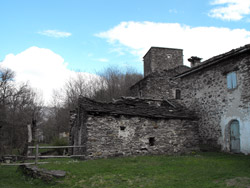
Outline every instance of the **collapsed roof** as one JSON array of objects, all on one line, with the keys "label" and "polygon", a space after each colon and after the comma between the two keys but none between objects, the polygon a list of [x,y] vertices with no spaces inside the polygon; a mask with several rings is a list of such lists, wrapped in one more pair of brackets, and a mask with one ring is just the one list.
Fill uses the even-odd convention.
[{"label": "collapsed roof", "polygon": [[145,99],[129,97],[123,97],[120,99],[110,103],[98,102],[82,96],[79,99],[80,108],[89,114],[98,115],[106,114],[111,115],[118,116],[116,115],[136,116],[152,118],[173,119],[196,119],[194,113],[188,110],[179,104],[174,100],[163,100]]}]

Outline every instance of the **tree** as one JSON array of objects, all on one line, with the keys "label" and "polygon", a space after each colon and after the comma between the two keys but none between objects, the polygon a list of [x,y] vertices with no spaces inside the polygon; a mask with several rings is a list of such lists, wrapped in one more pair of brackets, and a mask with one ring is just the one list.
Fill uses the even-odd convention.
[{"label": "tree", "polygon": [[100,101],[104,101],[109,102],[113,100],[113,99],[117,99],[123,96],[130,96],[130,87],[142,78],[143,76],[135,71],[134,69],[130,68],[129,68],[124,71],[122,71],[115,67],[109,67],[102,72],[98,74],[101,78],[99,84],[99,88],[97,88],[93,96],[93,98]]},{"label": "tree", "polygon": [[0,153],[12,153],[13,149],[21,149],[24,145],[27,138],[27,124],[31,123],[32,119],[36,118],[36,119],[40,116],[41,100],[37,96],[36,92],[30,87],[28,83],[16,83],[14,79],[15,75],[13,71],[9,69],[6,69],[0,66],[0,105],[1,119],[0,124],[1,122],[0,129]]},{"label": "tree", "polygon": [[69,79],[61,90],[54,91],[53,98],[50,107],[48,110],[49,112],[45,122],[43,125],[43,129],[45,133],[47,142],[51,142],[53,139],[59,137],[60,132],[69,132],[69,114],[70,110],[77,108],[78,103],[78,99],[80,95],[101,101],[112,101],[113,99],[117,99],[123,96],[129,96],[130,92],[129,88],[138,81],[142,79],[142,75],[138,73],[132,69],[126,69],[125,71],[121,71],[114,67],[110,67],[96,75],[85,74],[81,73],[77,73],[76,77],[73,77]]},{"label": "tree", "polygon": [[76,77],[72,78],[71,78],[66,82],[64,87],[62,90],[65,96],[65,105],[70,109],[72,109],[76,107],[78,100],[79,95],[87,97],[92,98],[96,91],[99,87],[100,81],[100,77],[95,75],[79,73],[77,73]]}]

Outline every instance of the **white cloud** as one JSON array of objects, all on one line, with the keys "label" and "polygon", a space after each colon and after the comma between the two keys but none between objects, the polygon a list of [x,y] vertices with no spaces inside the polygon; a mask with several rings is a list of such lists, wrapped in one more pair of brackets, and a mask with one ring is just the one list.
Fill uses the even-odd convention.
[{"label": "white cloud", "polygon": [[59,38],[63,38],[71,36],[72,34],[68,32],[64,32],[55,30],[46,30],[44,31],[38,32],[39,34],[51,37]]},{"label": "white cloud", "polygon": [[209,16],[216,18],[223,19],[221,20],[226,20],[230,21],[231,20],[236,21],[240,20],[246,15],[250,14],[250,0],[213,0],[211,4],[214,5],[223,5],[225,6],[220,6],[211,10],[209,13]]},{"label": "white cloud", "polygon": [[192,27],[185,25],[181,25],[177,23],[165,23],[143,22],[123,22],[108,31],[97,34],[96,36],[107,39],[109,43],[115,46],[119,45],[123,45],[126,49],[129,47],[132,54],[136,55],[140,58],[142,58],[152,45],[153,46],[176,48],[184,49],[184,63],[189,65],[188,58],[192,56],[198,56],[203,58],[203,60],[246,44],[250,42],[250,31],[243,29],[236,29],[209,27]]},{"label": "white cloud", "polygon": [[109,62],[109,60],[105,58],[100,58],[98,59],[97,60],[97,61],[102,62]]},{"label": "white cloud", "polygon": [[[125,51],[124,53],[125,49],[123,48],[118,46],[110,50],[110,53],[115,53],[119,55],[120,56],[121,56],[125,55]],[[98,35],[97,34],[97,36],[98,36]]]},{"label": "white cloud", "polygon": [[[67,80],[71,77],[75,77],[75,72],[71,71],[67,68],[67,64],[61,56],[48,49],[40,48],[34,46],[29,48],[22,52],[16,55],[12,54],[8,54],[5,58],[1,64],[2,66],[7,67],[15,71],[16,75],[16,82],[24,82],[29,81],[31,86],[43,92],[43,96],[46,102],[50,100],[54,89],[58,89],[62,88],[66,80]],[[87,73],[81,73],[88,77],[92,74]]]}]

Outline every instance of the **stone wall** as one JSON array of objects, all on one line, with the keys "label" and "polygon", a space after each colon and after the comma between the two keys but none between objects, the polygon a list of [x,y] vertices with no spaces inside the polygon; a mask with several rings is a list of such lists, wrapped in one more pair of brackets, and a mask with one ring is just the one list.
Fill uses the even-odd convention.
[{"label": "stone wall", "polygon": [[[81,138],[77,144],[81,144],[86,145],[86,150],[82,151],[75,150],[74,154],[82,154],[86,155],[86,159],[98,158],[116,156],[143,155],[144,154],[171,154],[188,152],[197,149],[199,139],[197,132],[197,122],[194,120],[182,119],[152,119],[140,117],[123,116],[97,115],[87,115],[86,122],[82,126],[86,128],[86,134],[82,132]],[[84,143],[81,141],[85,135]]]},{"label": "stone wall", "polygon": [[180,65],[183,65],[183,50],[179,49],[163,48],[156,47],[152,47],[147,53],[144,57],[144,76],[146,76],[152,73],[153,72],[164,70],[168,70],[176,67]]},{"label": "stone wall", "polygon": [[[180,81],[180,85],[182,93],[182,103],[191,110],[196,111],[200,118],[199,125],[199,134],[203,143],[219,147],[226,151],[230,151],[230,130],[229,125],[232,120],[238,120],[240,124],[240,132],[241,136],[240,138],[241,152],[246,153],[250,153],[250,141],[249,137],[250,133],[250,91],[249,93],[250,85],[250,64],[249,55],[243,55],[228,59],[218,64],[199,71],[195,73],[182,77]],[[237,77],[237,88],[231,90],[227,89],[227,72],[236,71]]]},{"label": "stone wall", "polygon": [[148,78],[144,79],[137,84],[138,85],[133,86],[133,89],[131,89],[131,95],[135,97],[143,98],[162,99],[174,99],[175,97],[175,90],[179,87],[178,85],[178,81],[171,81],[169,77],[165,75],[161,75],[157,73],[155,75],[147,77]]},{"label": "stone wall", "polygon": [[168,70],[156,72],[149,75],[143,79],[133,86],[132,86],[130,90],[131,92],[131,96],[138,97],[146,98],[159,99],[175,99],[175,94],[177,89],[180,89],[179,84],[179,80],[173,80],[172,77],[178,74],[186,71],[190,69],[189,67],[185,66],[179,66],[175,68]]}]

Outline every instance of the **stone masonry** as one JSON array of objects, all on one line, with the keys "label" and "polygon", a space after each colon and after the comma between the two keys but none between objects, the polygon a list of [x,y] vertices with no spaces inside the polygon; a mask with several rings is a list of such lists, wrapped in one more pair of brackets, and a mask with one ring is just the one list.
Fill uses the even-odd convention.
[{"label": "stone masonry", "polygon": [[250,75],[250,45],[246,45],[211,58],[203,62],[200,62],[201,58],[194,56],[190,59],[200,61],[193,64],[191,68],[182,65],[182,50],[165,48],[152,47],[144,57],[144,78],[130,88],[133,98],[123,98],[112,103],[102,103],[83,98],[79,99],[79,106],[76,114],[72,114],[71,129],[71,145],[81,145],[84,147],[71,151],[75,154],[83,154],[88,158],[93,158],[124,155],[122,156],[142,154],[170,154],[179,153],[196,150],[198,146],[205,145],[214,148],[229,152],[241,152],[246,154],[250,153]]},{"label": "stone masonry", "polygon": [[145,77],[150,74],[154,72],[164,70],[168,70],[174,68],[179,65],[183,65],[183,50],[179,49],[166,48],[152,47],[151,47],[144,57],[144,75]]},{"label": "stone masonry", "polygon": [[[182,93],[182,98],[181,102],[188,108],[197,112],[199,119],[199,133],[202,143],[211,145],[220,148],[225,151],[230,151],[230,129],[229,125],[232,120],[236,120],[240,122],[241,146],[241,152],[246,153],[250,153],[250,141],[248,138],[250,134],[250,92],[249,94],[250,86],[250,69],[249,46],[247,51],[240,51],[241,49],[235,50],[228,54],[223,54],[212,59],[208,60],[199,66],[197,72],[187,72],[176,77],[180,80],[180,86]],[[233,71],[237,73],[237,87],[233,89],[227,89],[227,74]],[[215,62],[217,59],[217,63],[206,67],[207,64]]]},{"label": "stone masonry", "polygon": [[[231,151],[231,145],[230,130],[231,122],[235,121],[239,122],[240,146],[240,152],[246,153],[250,153],[250,140],[247,135],[250,135],[250,81],[250,45],[245,45],[245,46],[238,48],[211,58],[203,62],[198,63],[190,69],[177,73],[168,75],[167,73],[172,71],[175,69],[168,69],[164,74],[160,67],[160,73],[152,73],[131,87],[133,96],[156,98],[166,98],[171,99],[175,97],[175,92],[178,88],[180,97],[178,101],[191,111],[195,111],[199,119],[199,133],[202,145],[207,145],[227,151]],[[227,75],[232,72],[236,74],[236,81],[237,87],[232,89],[228,89],[227,84]],[[202,58],[192,57],[199,60]]]},{"label": "stone masonry", "polygon": [[141,80],[132,86],[131,87],[131,95],[134,97],[148,98],[157,99],[175,99],[176,97],[176,90],[180,89],[179,84],[179,80],[175,80],[171,79],[175,76],[190,69],[189,67],[182,65],[181,65],[168,70],[158,71],[157,71],[145,77]]},{"label": "stone masonry", "polygon": [[81,98],[80,103],[80,108],[77,121],[72,121],[73,125],[72,134],[74,134],[74,139],[70,141],[72,145],[80,145],[84,147],[80,149],[74,149],[73,154],[76,155],[85,155],[85,159],[99,158],[115,156],[144,155],[145,154],[173,154],[189,152],[197,149],[199,140],[197,132],[197,121],[190,111],[180,110],[180,106],[175,103],[157,100],[143,100],[134,98],[124,99],[111,104],[95,102],[85,98]]}]

